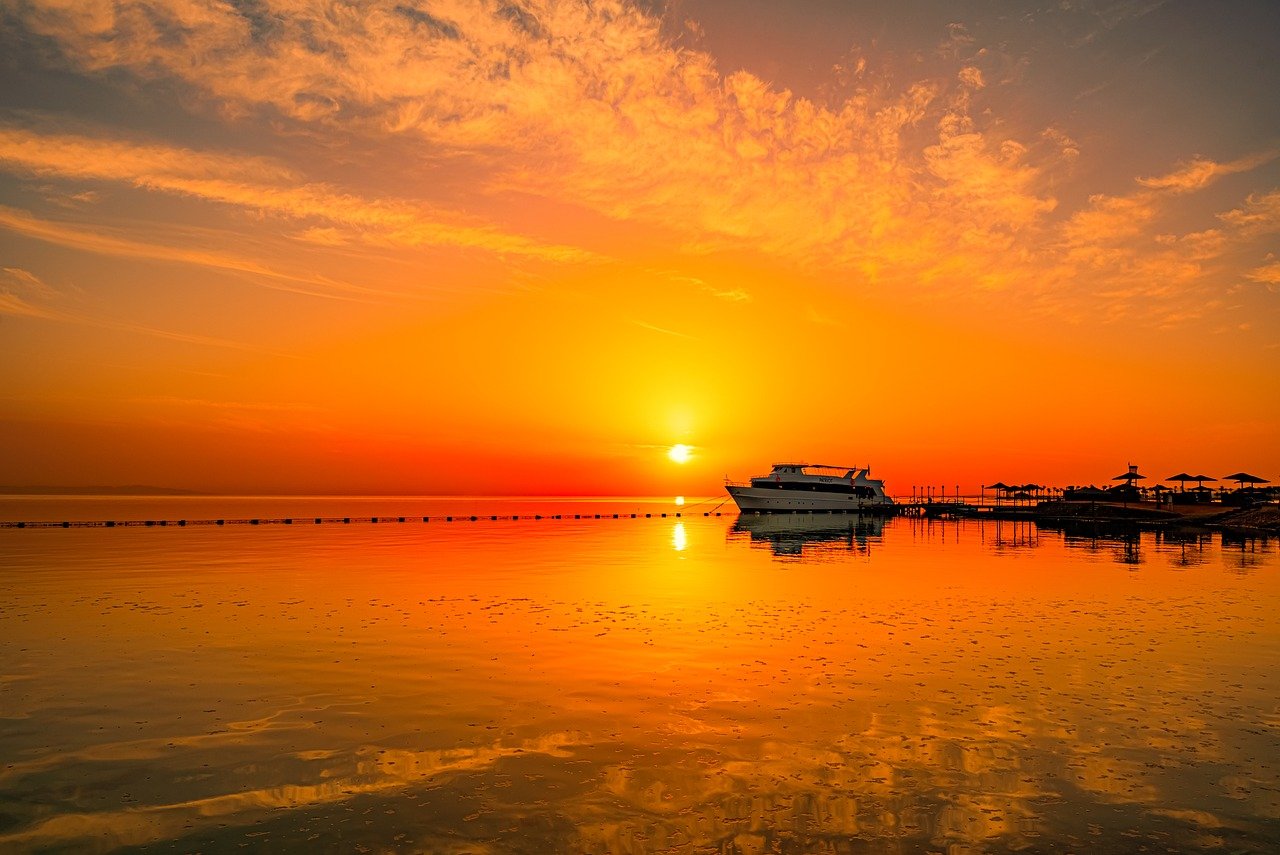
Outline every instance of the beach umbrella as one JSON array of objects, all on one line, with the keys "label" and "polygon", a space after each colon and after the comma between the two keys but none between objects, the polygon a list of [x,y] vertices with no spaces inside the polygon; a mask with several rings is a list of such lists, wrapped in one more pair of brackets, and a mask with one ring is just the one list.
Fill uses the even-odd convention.
[{"label": "beach umbrella", "polygon": [[1006,491],[1012,489],[1009,485],[1006,484],[1001,481],[994,482],[994,484],[985,486],[985,489],[993,489],[997,490]]},{"label": "beach umbrella", "polygon": [[1132,484],[1132,482],[1141,479],[1146,479],[1146,476],[1139,475],[1135,470],[1131,469],[1132,470],[1121,475],[1116,476],[1111,480],[1128,481]]},{"label": "beach umbrella", "polygon": [[1244,472],[1239,472],[1229,475],[1223,476],[1223,480],[1238,482],[1243,490],[1245,482],[1253,485],[1265,483],[1270,483],[1268,479],[1261,478]]},{"label": "beach umbrella", "polygon": [[1180,483],[1180,489],[1185,489],[1185,482],[1197,480],[1196,477],[1185,472],[1181,472],[1164,480],[1172,482],[1175,481]]},{"label": "beach umbrella", "polygon": [[1202,474],[1198,474],[1191,477],[1198,482],[1198,487],[1203,488],[1203,482],[1208,481],[1212,481],[1216,482],[1218,479],[1214,478]]}]

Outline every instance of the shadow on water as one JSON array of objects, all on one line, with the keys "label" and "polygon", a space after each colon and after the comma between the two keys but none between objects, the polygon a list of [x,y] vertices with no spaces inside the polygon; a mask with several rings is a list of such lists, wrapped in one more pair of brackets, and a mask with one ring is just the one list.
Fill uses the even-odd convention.
[{"label": "shadow on water", "polygon": [[884,534],[885,521],[884,517],[842,513],[813,514],[809,513],[783,514],[740,514],[726,534],[729,540],[747,535],[753,547],[769,548],[775,556],[794,558],[812,558],[825,548],[869,554],[872,544],[880,542]]}]

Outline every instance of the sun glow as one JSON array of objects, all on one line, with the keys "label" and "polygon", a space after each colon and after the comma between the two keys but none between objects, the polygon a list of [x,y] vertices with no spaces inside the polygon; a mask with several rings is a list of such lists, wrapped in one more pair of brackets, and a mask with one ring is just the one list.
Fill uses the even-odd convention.
[{"label": "sun glow", "polygon": [[676,444],[670,448],[667,454],[670,460],[678,464],[682,464],[686,463],[691,459],[692,453],[692,447],[684,444]]}]

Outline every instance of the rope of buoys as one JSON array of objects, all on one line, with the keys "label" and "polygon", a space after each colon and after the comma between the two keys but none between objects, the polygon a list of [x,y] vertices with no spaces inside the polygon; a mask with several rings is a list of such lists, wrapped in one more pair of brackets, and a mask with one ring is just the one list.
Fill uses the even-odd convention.
[{"label": "rope of buoys", "polygon": [[[243,526],[296,525],[305,521],[297,518],[249,518],[237,519],[220,518],[210,519],[89,520],[39,521],[0,521],[0,528],[32,529],[57,528],[67,529],[74,528],[158,527]],[[492,514],[487,516],[474,515],[434,517],[436,521],[453,522],[463,520],[472,521],[535,521],[568,519],[568,514],[500,515]],[[374,524],[392,522],[404,523],[417,520],[406,516],[392,517],[371,516],[366,518],[346,517],[312,517],[312,525],[365,523]],[[573,514],[573,520],[636,519],[642,515],[638,512],[629,513]],[[645,512],[643,518],[682,518],[686,512]],[[703,511],[703,516],[722,516],[720,510]],[[434,518],[423,515],[421,523],[428,523]]]}]

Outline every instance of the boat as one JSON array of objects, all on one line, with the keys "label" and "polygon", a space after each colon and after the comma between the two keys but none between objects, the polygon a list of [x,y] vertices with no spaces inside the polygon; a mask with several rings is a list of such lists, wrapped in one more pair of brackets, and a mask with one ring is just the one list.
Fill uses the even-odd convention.
[{"label": "boat", "polygon": [[894,502],[887,494],[882,480],[870,478],[870,467],[793,463],[777,463],[767,475],[753,478],[746,484],[726,480],[726,489],[741,511],[785,512],[808,511],[854,511],[889,508]]}]

